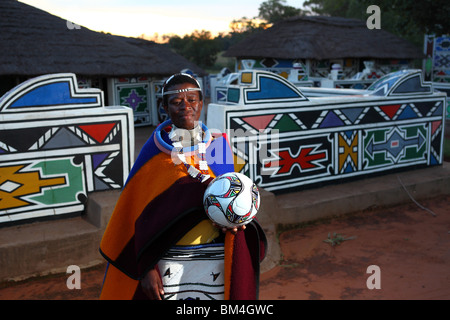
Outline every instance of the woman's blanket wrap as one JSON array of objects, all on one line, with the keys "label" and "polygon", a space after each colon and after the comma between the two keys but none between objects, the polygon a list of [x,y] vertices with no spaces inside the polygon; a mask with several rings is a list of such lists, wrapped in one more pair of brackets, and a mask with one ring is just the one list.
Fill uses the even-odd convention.
[{"label": "woman's blanket wrap", "polygon": [[[146,299],[138,282],[148,271],[156,266],[160,258],[188,232],[202,220],[207,219],[202,203],[203,195],[208,183],[203,183],[187,175],[185,167],[181,164],[175,166],[170,155],[161,151],[156,141],[155,134],[159,130],[164,141],[170,144],[170,140],[161,128],[157,128],[142,149],[129,175],[101,241],[100,252],[108,263],[102,290],[101,299]],[[264,257],[267,244],[264,232],[255,219],[246,227],[245,231],[239,231],[234,236],[230,231],[225,234],[225,299],[236,300],[258,299],[259,265]],[[207,148],[207,162],[213,177],[228,172],[234,171],[233,156],[225,135],[221,134],[213,137],[212,141]]]}]

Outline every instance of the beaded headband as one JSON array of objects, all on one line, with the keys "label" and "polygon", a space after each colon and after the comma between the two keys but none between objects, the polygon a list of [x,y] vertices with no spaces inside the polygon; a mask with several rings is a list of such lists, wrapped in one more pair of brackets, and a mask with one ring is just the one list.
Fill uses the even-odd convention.
[{"label": "beaded headband", "polygon": [[[200,85],[198,81],[192,75],[185,73],[178,73],[173,75],[166,80],[162,90],[163,97],[164,95],[173,94],[191,91],[201,91]],[[194,80],[198,88],[191,88],[176,90],[165,91],[166,86],[167,86],[174,77],[176,77],[177,76],[184,76]]]},{"label": "beaded headband", "polygon": [[163,95],[167,95],[172,94],[181,93],[193,91],[201,91],[201,89],[199,88],[185,88],[187,89],[172,90],[164,92],[163,91]]}]

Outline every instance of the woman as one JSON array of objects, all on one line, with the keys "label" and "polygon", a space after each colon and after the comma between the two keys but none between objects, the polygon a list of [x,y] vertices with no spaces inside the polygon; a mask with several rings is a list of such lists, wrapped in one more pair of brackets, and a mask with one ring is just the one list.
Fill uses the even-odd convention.
[{"label": "woman", "polygon": [[203,106],[201,88],[196,79],[187,74],[175,74],[167,80],[163,89],[163,105],[170,119],[156,129],[139,154],[113,213],[102,240],[100,251],[108,262],[101,299],[256,299],[258,294],[259,263],[263,258],[266,244],[264,233],[256,221],[239,230],[218,230],[207,217],[202,206],[203,194],[209,182],[216,176],[234,170],[233,158],[225,135],[213,137],[205,125],[198,122]]}]

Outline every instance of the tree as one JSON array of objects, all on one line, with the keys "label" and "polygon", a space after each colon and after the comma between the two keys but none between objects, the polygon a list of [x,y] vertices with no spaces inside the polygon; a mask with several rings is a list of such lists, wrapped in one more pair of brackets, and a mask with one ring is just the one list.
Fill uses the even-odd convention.
[{"label": "tree", "polygon": [[450,33],[450,2],[447,0],[423,0],[419,1],[409,0],[309,0],[304,3],[304,7],[309,7],[313,13],[317,14],[359,19],[365,21],[368,17],[366,10],[369,5],[378,5],[381,11],[381,28],[410,41],[421,48],[423,42],[424,34],[434,33],[438,35]]},{"label": "tree", "polygon": [[274,22],[293,16],[306,13],[299,9],[285,5],[286,0],[268,0],[260,4],[259,11],[259,17],[263,19],[262,22],[258,17],[250,18],[244,17],[233,20],[230,24],[230,32],[226,34],[219,34],[216,38],[212,38],[211,33],[204,30],[200,31],[196,30],[190,35],[186,35],[182,37],[175,35],[163,35],[162,39],[167,42],[168,46],[182,56],[201,67],[207,69],[213,67],[220,51],[224,51],[234,44],[240,41],[250,34],[267,28]]},{"label": "tree", "polygon": [[290,6],[286,5],[285,6],[286,0],[268,0],[260,4],[259,9],[259,17],[265,20],[269,23],[274,23],[287,18],[291,17],[306,14],[303,10]]},{"label": "tree", "polygon": [[210,31],[201,30],[203,31],[196,30],[190,35],[186,35],[182,38],[178,36],[171,36],[168,41],[168,45],[178,53],[199,66],[203,68],[207,68],[213,66],[216,60],[217,55],[221,49],[217,41],[212,38]]},{"label": "tree", "polygon": [[232,33],[250,33],[256,30],[262,29],[266,29],[270,24],[265,21],[262,21],[258,19],[254,18],[250,19],[246,17],[241,17],[243,18],[231,20],[232,21],[229,26],[231,30]]}]

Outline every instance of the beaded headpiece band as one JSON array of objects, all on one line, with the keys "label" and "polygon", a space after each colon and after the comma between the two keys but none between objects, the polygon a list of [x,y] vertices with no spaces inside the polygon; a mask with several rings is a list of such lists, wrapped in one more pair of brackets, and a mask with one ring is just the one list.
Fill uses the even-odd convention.
[{"label": "beaded headpiece band", "polygon": [[187,89],[172,90],[164,92],[163,90],[163,95],[167,95],[172,94],[181,93],[193,91],[201,91],[201,89],[199,88],[185,88]]},{"label": "beaded headpiece band", "polygon": [[[198,81],[192,75],[185,73],[179,73],[173,75],[166,80],[162,89],[162,93],[163,97],[165,95],[178,93],[192,91],[201,91],[200,85]],[[191,88],[176,90],[171,90],[167,91],[165,90],[167,86],[172,80],[175,76],[176,78],[178,76],[182,76],[187,77],[193,80],[195,83],[197,87],[198,88]]]}]

